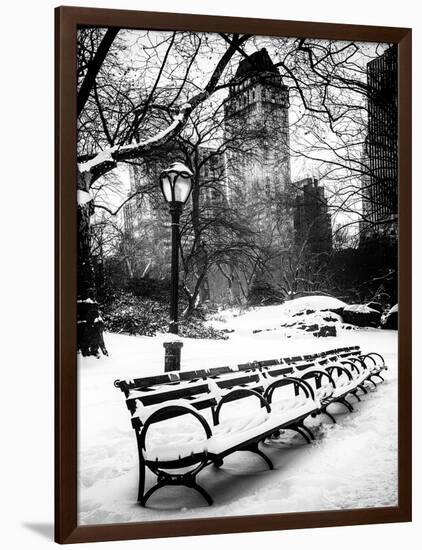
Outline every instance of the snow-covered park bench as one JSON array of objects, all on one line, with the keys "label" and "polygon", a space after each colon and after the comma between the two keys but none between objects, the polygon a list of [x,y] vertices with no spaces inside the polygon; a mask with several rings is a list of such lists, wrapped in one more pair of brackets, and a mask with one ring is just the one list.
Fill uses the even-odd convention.
[{"label": "snow-covered park bench", "polygon": [[[167,485],[183,485],[196,490],[212,505],[212,498],[196,481],[197,475],[208,465],[221,466],[225,457],[237,451],[251,451],[262,457],[271,470],[274,466],[259,446],[260,442],[285,429],[295,430],[309,442],[315,438],[304,422],[306,418],[325,412],[335,420],[326,410],[329,404],[336,402],[344,403],[351,411],[353,406],[345,399],[349,395],[357,395],[358,388],[366,392],[364,383],[379,375],[385,367],[382,357],[377,354],[361,355],[360,348],[343,348],[309,356],[278,359],[185,372],[180,372],[129,380],[116,380],[115,384],[125,395],[137,441],[139,460],[139,479],[138,500],[143,506],[156,490]],[[145,493],[145,476],[147,467],[157,476],[157,483]]]},{"label": "snow-covered park bench", "polygon": [[[335,423],[335,418],[327,411],[327,407],[334,403],[341,403],[352,412],[353,406],[346,398],[353,396],[360,402],[359,390],[366,394],[367,390],[365,386],[369,383],[376,387],[374,379],[384,380],[381,374],[383,370],[387,369],[383,357],[377,353],[362,354],[359,346],[337,349],[317,354],[271,361],[261,362],[262,366],[265,362],[268,376],[278,376],[284,373],[296,376],[308,382],[312,387],[316,398],[320,404],[319,414],[325,413]],[[283,367],[284,363],[289,367]]]}]

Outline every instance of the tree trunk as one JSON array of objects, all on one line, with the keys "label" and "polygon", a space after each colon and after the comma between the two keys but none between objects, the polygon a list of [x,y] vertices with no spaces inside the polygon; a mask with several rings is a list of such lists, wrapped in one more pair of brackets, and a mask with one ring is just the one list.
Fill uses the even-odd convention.
[{"label": "tree trunk", "polygon": [[203,273],[199,274],[195,283],[195,286],[192,292],[189,289],[184,283],[183,289],[188,300],[188,305],[184,312],[184,317],[187,318],[191,316],[195,310],[200,300],[200,291],[203,280],[207,273],[203,272]]},{"label": "tree trunk", "polygon": [[191,316],[195,308],[195,299],[194,295],[190,292],[186,285],[184,285],[183,289],[188,300],[188,305],[184,311],[183,314],[185,318],[187,318]]},{"label": "tree trunk", "polygon": [[194,299],[192,303],[190,303],[187,311],[191,314],[196,306],[198,294],[202,302],[209,300],[210,296],[208,278],[208,257],[205,243],[202,238],[201,231],[200,214],[200,196],[199,177],[200,171],[198,166],[195,171],[195,178],[192,193],[192,211],[191,216],[195,242],[194,258],[196,255],[196,270],[199,274],[197,278],[197,283],[195,284]]},{"label": "tree trunk", "polygon": [[78,205],[77,213],[78,231],[78,250],[77,263],[78,271],[77,294],[77,347],[81,352],[83,356],[98,356],[100,349],[104,355],[109,355],[104,343],[103,334],[104,323],[100,315],[95,291],[94,274],[91,257],[91,239],[90,220],[93,210],[92,203],[89,202],[82,205]]},{"label": "tree trunk", "polygon": [[82,83],[77,95],[77,116],[79,117],[84,108],[96,80],[97,75],[101,68],[109,50],[119,30],[116,26],[112,28],[108,28],[93,58],[89,64],[88,70]]}]

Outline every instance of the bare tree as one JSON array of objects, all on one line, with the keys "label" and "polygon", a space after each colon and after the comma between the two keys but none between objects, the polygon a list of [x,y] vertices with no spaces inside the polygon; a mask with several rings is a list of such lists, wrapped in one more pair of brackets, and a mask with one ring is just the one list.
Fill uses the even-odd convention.
[{"label": "bare tree", "polygon": [[[78,209],[79,231],[79,266],[80,276],[78,288],[79,318],[79,344],[83,354],[98,354],[98,343],[102,339],[101,326],[95,324],[98,318],[90,253],[90,222],[94,209],[89,193],[94,183],[121,164],[136,159],[141,159],[177,136],[185,125],[190,114],[224,84],[224,76],[238,47],[248,40],[249,36],[236,34],[229,37],[230,46],[221,36],[210,42],[207,35],[200,33],[161,33],[124,31],[114,35],[107,30],[103,34],[96,30],[80,32],[78,60],[80,60],[78,102],[79,113],[78,138],[78,188],[81,198]],[[211,61],[201,72],[198,61],[200,52],[202,56],[208,54]],[[137,52],[133,59],[130,52]]]}]

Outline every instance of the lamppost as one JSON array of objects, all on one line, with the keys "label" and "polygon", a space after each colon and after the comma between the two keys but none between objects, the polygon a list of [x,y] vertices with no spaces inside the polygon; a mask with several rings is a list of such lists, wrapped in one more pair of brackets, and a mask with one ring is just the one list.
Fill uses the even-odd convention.
[{"label": "lamppost", "polygon": [[[171,166],[163,171],[160,176],[160,188],[165,199],[168,204],[171,217],[172,237],[171,276],[170,319],[169,332],[178,336],[178,290],[179,266],[180,217],[183,207],[190,195],[192,187],[192,179],[193,173],[188,167],[181,162],[173,162]],[[164,343],[165,353],[165,372],[176,370],[180,370],[180,357],[183,344],[177,340]]]}]

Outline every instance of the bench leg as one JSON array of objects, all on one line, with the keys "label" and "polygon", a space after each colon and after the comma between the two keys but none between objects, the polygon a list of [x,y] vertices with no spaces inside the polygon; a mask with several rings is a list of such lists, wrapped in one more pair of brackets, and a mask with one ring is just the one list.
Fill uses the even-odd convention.
[{"label": "bench leg", "polygon": [[188,486],[195,490],[205,499],[209,506],[213,504],[213,500],[209,494],[204,488],[197,484],[195,480],[193,480],[193,484]]},{"label": "bench leg", "polygon": [[303,431],[310,437],[311,441],[315,441],[316,440],[315,436],[311,430],[306,426],[302,423],[300,426],[300,429]]},{"label": "bench leg", "polygon": [[368,393],[368,391],[365,387],[363,382],[360,386],[359,384],[359,387],[362,391],[365,395],[366,394]]},{"label": "bench leg", "polygon": [[138,499],[137,497],[138,502],[141,502],[144,494],[145,484],[145,467],[140,466],[139,471],[139,478],[138,495]]},{"label": "bench leg", "polygon": [[307,432],[306,430],[302,429],[304,427],[297,425],[293,426],[289,426],[282,429],[286,429],[291,430],[296,432],[303,437],[308,444],[310,444],[314,438],[312,432]]},{"label": "bench leg", "polygon": [[312,441],[312,440],[308,434],[304,431],[303,432],[299,426],[298,426],[294,428],[290,428],[300,434],[305,440],[309,445]]},{"label": "bench leg", "polygon": [[143,498],[145,487],[145,471],[146,469],[145,464],[140,446],[139,436],[138,438],[137,436],[138,447],[138,451],[139,473],[138,497],[138,499],[137,497],[138,502],[141,502]]},{"label": "bench leg", "polygon": [[157,484],[148,490],[146,494],[142,498],[140,502],[143,507],[145,507],[148,500],[156,491],[165,486],[177,485],[178,486],[185,486],[189,488],[193,489],[199,493],[206,501],[209,505],[213,505],[213,500],[206,490],[202,487],[197,484],[195,478],[190,476],[188,478],[181,476],[182,477],[173,478],[170,476],[164,476],[159,479]]},{"label": "bench leg", "polygon": [[343,398],[337,400],[337,402],[338,402],[344,405],[350,412],[354,411],[354,409],[352,405],[343,397]]},{"label": "bench leg", "polygon": [[372,376],[370,377],[369,377],[365,380],[372,384],[375,389],[377,388],[377,387],[376,383],[372,380]]},{"label": "bench leg", "polygon": [[336,421],[336,420],[334,416],[329,413],[329,412],[325,409],[320,412],[323,414],[324,414],[330,418],[335,425]]},{"label": "bench leg", "polygon": [[269,458],[261,449],[259,449],[258,443],[255,443],[241,449],[239,450],[243,450],[252,452],[258,455],[265,461],[271,471],[272,469],[273,471],[274,467],[272,462]]},{"label": "bench leg", "polygon": [[141,505],[145,508],[147,500],[151,497],[153,493],[154,493],[159,489],[164,486],[168,484],[163,481],[159,481],[156,485],[149,489],[145,495],[144,495],[140,501]]},{"label": "bench leg", "polygon": [[359,402],[361,402],[361,400],[358,394],[357,395],[357,390],[356,390],[353,392],[352,393]]}]

